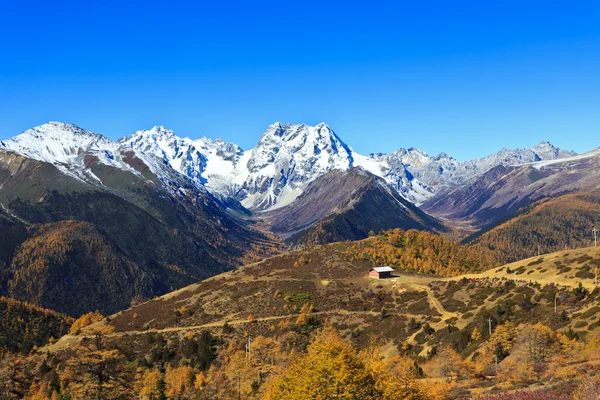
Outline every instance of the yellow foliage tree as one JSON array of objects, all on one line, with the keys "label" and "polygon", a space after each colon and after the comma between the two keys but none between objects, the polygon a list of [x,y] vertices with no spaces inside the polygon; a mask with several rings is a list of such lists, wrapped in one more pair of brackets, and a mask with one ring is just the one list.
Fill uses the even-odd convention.
[{"label": "yellow foliage tree", "polygon": [[435,372],[439,376],[444,378],[447,382],[451,382],[452,380],[460,378],[464,371],[464,364],[462,359],[458,353],[451,347],[447,345],[443,345],[432,360]]},{"label": "yellow foliage tree", "polygon": [[170,399],[179,400],[184,398],[188,394],[190,390],[194,388],[195,374],[193,368],[189,366],[185,366],[174,368],[169,365],[166,370],[164,379],[165,383],[165,395]]},{"label": "yellow foliage tree", "polygon": [[471,335],[471,339],[473,342],[477,342],[480,341],[483,337],[481,332],[478,328],[474,328]]},{"label": "yellow foliage tree", "polygon": [[138,378],[135,386],[136,390],[139,394],[140,398],[144,400],[154,400],[158,399],[160,394],[160,390],[159,385],[162,378],[162,374],[156,370],[146,370],[138,374]]},{"label": "yellow foliage tree", "polygon": [[430,399],[426,390],[418,381],[419,376],[413,360],[403,357],[398,356],[386,361],[373,362],[370,366],[374,374],[375,386],[380,393],[378,398],[385,400],[403,399],[420,400]]},{"label": "yellow foliage tree", "polygon": [[100,321],[105,317],[98,311],[90,312],[79,317],[72,325],[69,332],[71,335],[75,335],[79,334],[82,329],[96,322]]},{"label": "yellow foliage tree", "polygon": [[376,399],[375,381],[370,371],[355,353],[350,344],[342,339],[336,331],[328,327],[319,333],[314,340],[308,347],[306,354],[300,357],[278,376],[271,380],[267,388],[265,398],[267,400],[285,399],[289,400],[320,399],[334,398],[339,399]]}]

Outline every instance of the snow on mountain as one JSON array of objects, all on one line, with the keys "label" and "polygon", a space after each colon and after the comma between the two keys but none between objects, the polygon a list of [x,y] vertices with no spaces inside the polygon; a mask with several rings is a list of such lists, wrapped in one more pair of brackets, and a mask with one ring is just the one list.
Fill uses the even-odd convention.
[{"label": "snow on mountain", "polygon": [[260,139],[256,147],[249,151],[250,155],[246,165],[248,175],[238,195],[244,206],[253,209],[264,209],[280,207],[293,201],[310,181],[334,169],[345,170],[353,167],[353,152],[333,131],[327,124],[323,123],[313,127],[302,124],[298,125],[275,123],[269,127]]},{"label": "snow on mountain", "polygon": [[178,179],[173,175],[177,173],[190,180],[201,190],[205,188],[212,194],[223,199],[234,198],[250,210],[268,210],[282,207],[294,201],[313,180],[333,170],[347,170],[357,165],[384,179],[390,187],[412,202],[420,204],[446,189],[457,186],[498,165],[508,166],[570,157],[576,153],[560,150],[546,141],[529,149],[517,150],[504,149],[487,157],[465,162],[460,162],[444,153],[432,157],[421,150],[413,148],[400,149],[388,154],[359,155],[343,142],[327,124],[322,123],[315,126],[275,123],[268,127],[254,148],[245,151],[235,144],[205,137],[195,140],[179,137],[172,131],[161,126],[139,131],[116,142],[70,124],[51,122],[27,131],[11,139],[0,141],[0,148],[5,148],[35,159],[52,163],[66,172],[88,180],[93,174],[84,164],[85,155],[92,155],[98,158],[99,162],[139,174],[122,160],[122,153],[132,149],[169,188],[176,187]]},{"label": "snow on mountain", "polygon": [[130,148],[141,154],[150,154],[164,161],[176,171],[186,176],[198,185],[204,186],[213,194],[220,197],[235,197],[236,193],[244,182],[247,175],[244,168],[239,168],[239,165],[244,165],[247,157],[242,149],[235,144],[224,142],[219,138],[212,140],[204,137],[197,140],[175,136],[174,132],[161,126],[156,126],[149,130],[142,130],[120,140],[119,143],[126,148]]},{"label": "snow on mountain", "polygon": [[433,157],[418,149],[411,148],[397,150],[389,154],[370,154],[370,158],[387,166],[384,170],[383,176],[390,185],[400,192],[403,196],[417,204],[421,203],[451,187],[462,184],[496,166],[510,166],[542,161],[566,158],[576,155],[576,153],[559,149],[547,142],[543,142],[529,149],[503,149],[496,153],[486,157],[469,161],[461,162],[443,153]]},{"label": "snow on mountain", "polygon": [[88,131],[82,129],[74,125],[58,122],[50,122],[30,129],[10,139],[3,141],[3,147],[9,150],[12,150],[33,159],[58,164],[71,164],[84,153],[90,151],[97,151],[104,154],[110,158],[106,152],[114,143],[101,135]]},{"label": "snow on mountain", "polygon": [[95,157],[101,163],[140,174],[122,160],[119,144],[101,135],[85,130],[74,125],[60,122],[49,122],[30,129],[10,139],[0,142],[0,148],[17,153],[35,160],[51,163],[65,173],[78,179],[86,181],[92,180],[95,184],[99,180],[90,170],[85,167],[85,156]]},{"label": "snow on mountain", "polygon": [[206,165],[206,159],[200,152],[196,150],[191,139],[177,137],[173,131],[167,129],[162,126],[156,126],[151,129],[139,131],[128,137],[123,138],[118,143],[124,147],[130,148],[142,154],[152,155],[167,162],[173,169],[185,175],[196,183],[201,184],[206,183],[201,176],[201,172]]},{"label": "snow on mountain", "polygon": [[[85,130],[72,124],[57,122],[50,122],[30,129],[12,138],[0,142],[0,149],[17,153],[32,159],[52,164],[62,172],[78,180],[97,186],[104,186],[102,180],[93,173],[92,163],[98,163],[124,170],[141,178],[145,179],[141,173],[130,165],[131,160],[126,154],[130,149],[97,133]],[[187,177],[181,175],[165,164],[162,157],[156,157],[151,153],[134,152],[136,156],[144,162],[161,182],[165,189],[174,194],[185,196],[190,186]],[[197,185],[197,190],[206,191],[202,185]]]},{"label": "snow on mountain", "polygon": [[554,160],[558,159],[569,158],[577,155],[577,153],[560,149],[554,146],[550,142],[545,141],[529,149],[537,155],[540,161],[549,160]]},{"label": "snow on mountain", "polygon": [[222,197],[232,197],[238,200],[248,209],[263,210],[288,204],[302,193],[302,188],[309,182],[333,169],[347,169],[353,166],[352,150],[340,140],[330,127],[323,123],[316,126],[298,125],[275,123],[268,128],[254,148],[245,152],[235,144],[204,138],[195,141],[188,138],[181,139],[172,132],[162,127],[155,127],[149,130],[139,131],[129,137],[122,139],[120,143],[143,153],[149,153],[162,158],[176,170],[205,186],[213,194]]}]

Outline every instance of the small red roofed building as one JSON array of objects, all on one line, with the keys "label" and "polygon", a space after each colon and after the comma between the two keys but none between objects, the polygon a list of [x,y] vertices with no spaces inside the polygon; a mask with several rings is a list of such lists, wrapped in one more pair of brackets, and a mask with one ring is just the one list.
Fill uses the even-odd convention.
[{"label": "small red roofed building", "polygon": [[393,275],[391,275],[394,270],[391,267],[387,266],[383,266],[385,267],[375,267],[369,270],[369,277],[377,279],[384,279],[389,278]]}]

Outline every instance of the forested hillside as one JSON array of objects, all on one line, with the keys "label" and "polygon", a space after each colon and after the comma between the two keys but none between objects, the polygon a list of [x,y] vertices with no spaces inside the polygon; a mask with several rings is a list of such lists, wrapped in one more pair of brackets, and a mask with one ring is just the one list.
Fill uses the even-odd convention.
[{"label": "forested hillside", "polygon": [[593,238],[592,229],[600,226],[600,192],[587,192],[589,193],[570,194],[555,198],[546,199],[535,203],[523,210],[515,217],[485,232],[466,239],[465,241],[479,248],[488,248],[494,255],[494,259],[503,264],[530,257],[537,254],[538,248],[542,254],[572,248],[585,247],[593,245]]},{"label": "forested hillside", "polygon": [[[251,222],[241,220],[227,211],[224,205],[202,188],[193,186],[186,178],[172,171],[159,178],[133,151],[106,153],[129,167],[118,168],[109,161],[102,163],[97,154],[83,154],[90,149],[82,148],[80,158],[74,157],[73,173],[65,173],[64,167],[0,150],[0,295],[12,297],[74,316],[97,310],[110,314],[127,307],[133,302],[159,295],[260,258],[277,250],[277,242],[253,227]],[[52,143],[59,142],[67,134],[62,132]],[[155,166],[155,170],[165,169],[164,165]],[[68,146],[65,151],[70,155],[74,154]]]},{"label": "forested hillside", "polygon": [[[397,273],[392,279],[378,280],[367,277],[370,262],[348,260],[343,253],[348,244],[338,243],[290,252],[206,280],[103,319],[96,312],[85,315],[74,324],[69,335],[27,357],[7,353],[0,361],[0,387],[9,399],[25,398],[39,400],[105,398],[126,400],[137,396],[147,399],[283,399],[302,400],[324,394],[352,399],[357,392],[366,400],[538,399],[543,400],[594,399],[600,394],[600,323],[598,319],[600,292],[593,283],[590,266],[600,263],[600,251],[595,247],[559,253],[462,277],[449,278]],[[405,241],[444,246],[409,232],[391,232],[364,242]],[[411,245],[403,247],[416,252],[422,246]]]},{"label": "forested hillside", "polygon": [[12,299],[0,297],[0,353],[4,350],[26,354],[28,354],[35,346],[39,347],[48,343],[49,340],[55,340],[67,333],[73,321],[73,319],[65,315],[49,310],[33,306],[29,304]]},{"label": "forested hillside", "polygon": [[402,271],[443,276],[453,276],[469,272],[481,271],[498,265],[494,255],[483,246],[465,246],[445,236],[414,230],[404,231],[399,228],[374,235],[367,240],[349,243],[344,253],[347,259],[351,261],[360,260],[370,262],[375,266],[388,265],[397,267]]},{"label": "forested hillside", "polygon": [[149,275],[114,245],[91,224],[78,221],[63,221],[59,222],[32,226],[29,230],[30,237],[16,249],[12,262],[12,275],[8,282],[8,292],[12,297],[61,312],[76,316],[96,308],[106,313],[112,313],[129,306],[132,298],[143,298],[151,295],[153,282]]}]

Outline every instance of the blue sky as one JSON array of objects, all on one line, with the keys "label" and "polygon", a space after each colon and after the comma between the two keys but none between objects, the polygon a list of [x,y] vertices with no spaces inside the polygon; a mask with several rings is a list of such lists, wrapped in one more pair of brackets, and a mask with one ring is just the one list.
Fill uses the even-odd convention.
[{"label": "blue sky", "polygon": [[271,1],[170,2],[54,1],[0,0],[0,138],[6,138],[50,120],[68,121],[115,139],[139,129],[163,124],[185,137],[217,136],[250,149],[268,125],[276,121],[315,124],[325,120],[345,142],[361,153],[386,152],[402,147],[418,147],[433,155],[443,151],[463,160],[483,156],[505,147],[529,147],[543,140],[581,152],[600,146],[600,1],[431,1],[297,2]]}]

